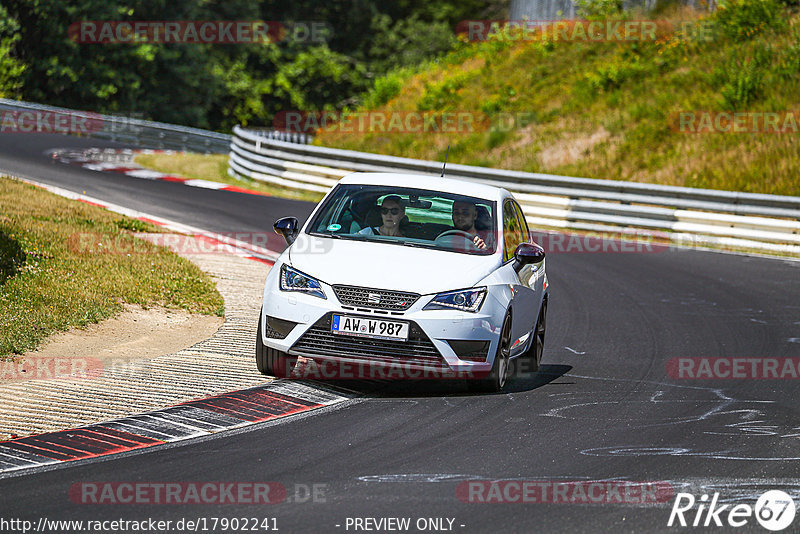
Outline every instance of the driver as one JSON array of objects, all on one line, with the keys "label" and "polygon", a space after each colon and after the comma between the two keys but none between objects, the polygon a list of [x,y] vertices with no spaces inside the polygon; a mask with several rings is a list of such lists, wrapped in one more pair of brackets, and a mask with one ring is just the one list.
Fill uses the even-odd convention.
[{"label": "driver", "polygon": [[454,202],[452,209],[452,217],[454,229],[465,232],[473,236],[472,242],[477,249],[485,249],[487,245],[483,238],[479,235],[479,231],[475,228],[475,223],[478,217],[478,213],[476,205],[468,201],[458,200]]},{"label": "driver", "polygon": [[405,216],[405,208],[402,199],[397,195],[389,195],[383,199],[380,207],[380,211],[382,219],[382,225],[378,227],[366,227],[357,233],[364,235],[371,235],[390,236],[405,237],[400,230],[400,224]]}]

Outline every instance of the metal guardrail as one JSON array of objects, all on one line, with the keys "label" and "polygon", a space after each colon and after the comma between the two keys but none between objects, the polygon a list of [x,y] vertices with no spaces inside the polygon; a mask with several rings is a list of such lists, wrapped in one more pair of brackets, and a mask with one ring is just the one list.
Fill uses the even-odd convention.
[{"label": "metal guardrail", "polygon": [[[520,202],[528,220],[533,226],[599,232],[649,232],[681,243],[718,245],[800,254],[800,197],[756,194],[608,180],[568,177],[453,164],[447,164],[447,177],[493,184],[511,190]],[[442,163],[283,142],[236,126],[230,144],[229,174],[273,183],[282,186],[326,193],[342,176],[356,171],[379,172],[401,172],[439,176]]]},{"label": "metal guardrail", "polygon": [[[207,153],[224,153],[228,151],[231,140],[230,135],[194,128],[152,121],[148,121],[121,115],[106,115],[14,100],[0,99],[0,110],[13,111],[19,116],[28,113],[33,121],[39,120],[47,128],[42,131],[50,131],[54,133],[65,133],[120,142],[132,143],[145,148],[174,150]],[[51,119],[55,116],[67,117],[63,132],[52,123],[47,121],[48,115]],[[72,117],[78,118],[77,128],[72,121]]]},{"label": "metal guardrail", "polygon": [[313,140],[313,136],[308,134],[283,131],[279,130],[263,129],[249,129],[247,130],[261,137],[297,144],[310,144]]},{"label": "metal guardrail", "polygon": [[[121,115],[107,115],[40,104],[0,98],[0,110],[13,112],[19,117],[25,113],[32,114],[27,120],[44,127],[44,131],[83,136],[133,144],[145,148],[207,153],[228,153],[231,141],[231,135],[196,128],[139,119],[131,116]],[[310,143],[313,137],[305,134],[300,134],[263,129],[259,130],[259,134],[271,139],[292,143]],[[53,116],[61,116],[64,127],[60,128],[55,125]],[[16,120],[0,123],[4,131],[10,124],[19,127]],[[73,117],[80,119],[75,125]]]}]

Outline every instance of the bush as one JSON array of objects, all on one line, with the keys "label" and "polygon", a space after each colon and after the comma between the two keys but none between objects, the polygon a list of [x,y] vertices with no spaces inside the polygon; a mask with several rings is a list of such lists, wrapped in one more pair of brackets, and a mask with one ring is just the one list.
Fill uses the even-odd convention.
[{"label": "bush", "polygon": [[501,129],[497,129],[491,131],[486,142],[487,148],[491,150],[503,144],[509,138],[510,132]]},{"label": "bush", "polygon": [[418,65],[437,57],[453,49],[458,41],[453,29],[444,21],[430,21],[422,20],[415,16],[393,22],[387,14],[377,14],[373,19],[370,32],[373,36],[368,54],[372,58],[371,67],[375,72],[382,74],[394,68],[406,66]]},{"label": "bush", "polygon": [[625,82],[636,78],[646,70],[645,66],[637,60],[614,59],[616,60],[602,64],[593,71],[585,74],[585,80],[592,92],[609,91],[620,88]]},{"label": "bush", "polygon": [[22,249],[17,241],[7,234],[0,230],[0,285],[4,284],[9,278],[13,277],[17,270],[25,263],[26,257],[25,253]]},{"label": "bush", "polygon": [[385,104],[400,93],[406,78],[401,71],[393,71],[376,79],[373,86],[363,98],[362,107],[369,109],[374,109]]},{"label": "bush", "polygon": [[578,18],[593,20],[620,19],[624,13],[624,8],[622,0],[576,0],[575,5]]},{"label": "bush", "polygon": [[430,84],[426,84],[426,89],[419,101],[417,107],[419,111],[442,110],[447,104],[452,102],[458,90],[465,86],[470,76],[466,73],[457,73],[456,75],[449,77],[438,83]]},{"label": "bush", "polygon": [[732,39],[737,40],[749,39],[756,35],[765,31],[772,31],[783,28],[786,23],[784,17],[784,9],[779,0],[722,0],[714,17],[716,25],[722,34]]},{"label": "bush", "polygon": [[22,76],[25,70],[26,66],[14,56],[14,51],[19,41],[19,25],[17,21],[9,16],[7,9],[0,5],[0,97],[5,97],[12,98],[17,97],[22,86]]},{"label": "bush", "polygon": [[779,76],[785,79],[792,79],[800,74],[800,44],[794,44],[782,50],[782,53],[776,72]]},{"label": "bush", "polygon": [[481,111],[487,115],[493,115],[508,108],[512,99],[517,95],[516,90],[511,86],[507,84],[498,89],[498,93],[493,94],[484,100],[481,104]]},{"label": "bush", "polygon": [[146,232],[149,228],[148,224],[142,221],[136,219],[128,218],[121,218],[114,221],[115,226],[120,229],[135,232]]},{"label": "bush", "polygon": [[742,109],[758,98],[761,92],[762,84],[762,74],[752,60],[747,60],[742,67],[734,75],[733,79],[724,85],[720,92],[723,106],[727,109],[732,110]]},{"label": "bush", "polygon": [[763,46],[755,49],[750,55],[743,52],[734,54],[729,61],[715,68],[712,74],[713,84],[720,89],[721,104],[725,109],[733,111],[742,109],[761,97],[765,78],[772,59],[772,50]]}]

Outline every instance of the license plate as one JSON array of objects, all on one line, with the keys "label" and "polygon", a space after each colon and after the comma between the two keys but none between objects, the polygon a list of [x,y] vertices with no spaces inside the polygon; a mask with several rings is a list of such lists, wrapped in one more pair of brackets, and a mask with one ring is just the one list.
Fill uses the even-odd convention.
[{"label": "license plate", "polygon": [[400,340],[404,341],[408,339],[409,327],[409,323],[395,321],[372,319],[361,317],[357,317],[334,315],[331,328],[333,333],[347,335],[378,339]]}]

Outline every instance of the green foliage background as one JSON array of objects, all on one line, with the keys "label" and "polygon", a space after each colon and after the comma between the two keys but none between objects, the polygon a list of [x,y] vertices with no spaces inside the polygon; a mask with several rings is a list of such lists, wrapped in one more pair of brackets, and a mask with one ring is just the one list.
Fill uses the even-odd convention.
[{"label": "green foliage background", "polygon": [[[225,131],[236,124],[268,126],[276,112],[283,110],[317,110],[359,105],[358,95],[371,88],[375,79],[396,68],[419,63],[449,51],[456,42],[454,28],[459,20],[498,15],[504,2],[469,0],[419,1],[329,0],[325,2],[272,0],[185,1],[149,0],[145,2],[118,0],[4,0],[0,8],[0,96],[105,113],[130,114],[142,118]],[[325,42],[290,42],[238,45],[212,44],[79,44],[68,38],[68,27],[77,21],[123,21],[213,20],[317,21],[327,23],[332,31]]]}]

